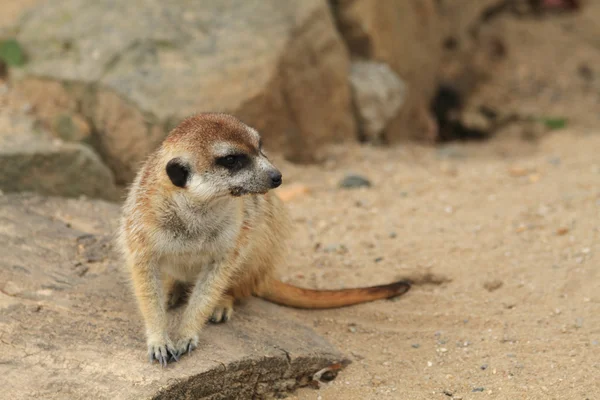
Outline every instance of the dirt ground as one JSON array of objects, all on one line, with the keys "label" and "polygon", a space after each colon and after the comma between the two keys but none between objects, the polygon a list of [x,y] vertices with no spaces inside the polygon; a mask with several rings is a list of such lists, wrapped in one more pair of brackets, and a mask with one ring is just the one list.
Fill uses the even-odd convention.
[{"label": "dirt ground", "polygon": [[[482,145],[455,146],[441,151],[410,146],[402,149],[380,150],[357,147],[341,152],[334,166],[325,171],[318,168],[299,169],[286,165],[283,172],[289,181],[306,183],[312,191],[288,202],[297,225],[288,267],[282,276],[297,285],[320,288],[336,288],[383,283],[407,276],[421,283],[403,297],[331,311],[305,311],[289,310],[350,355],[354,362],[332,383],[319,391],[301,390],[294,399],[438,398],[557,399],[595,399],[600,388],[600,296],[597,291],[600,272],[597,262],[600,202],[599,133],[561,132],[544,139],[526,156],[499,155],[496,140]],[[363,174],[372,181],[373,187],[346,191],[336,189],[337,182],[348,170]],[[515,141],[511,145],[521,147],[523,143]]]},{"label": "dirt ground", "polygon": [[[324,311],[288,310],[348,354],[354,362],[333,381],[318,390],[302,389],[290,399],[597,399],[600,392],[600,270],[598,263],[600,227],[600,71],[592,71],[600,62],[600,43],[594,15],[600,16],[598,5],[593,13],[574,18],[559,17],[542,21],[509,21],[509,58],[503,70],[478,95],[481,102],[507,111],[569,118],[567,129],[532,138],[523,126],[513,127],[484,143],[452,144],[437,149],[413,144],[384,149],[356,145],[331,149],[326,165],[295,166],[273,157],[283,171],[285,184],[305,184],[311,191],[287,202],[297,225],[288,263],[281,270],[282,278],[300,286],[327,289],[378,284],[408,277],[418,282],[407,295],[392,301],[380,301],[338,310]],[[373,183],[369,188],[340,190],[337,183],[349,172],[363,175]]]}]

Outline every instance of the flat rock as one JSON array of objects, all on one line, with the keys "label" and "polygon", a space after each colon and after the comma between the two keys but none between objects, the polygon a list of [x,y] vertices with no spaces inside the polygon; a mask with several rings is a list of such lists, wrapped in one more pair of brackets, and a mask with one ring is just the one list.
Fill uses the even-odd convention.
[{"label": "flat rock", "polygon": [[38,129],[33,120],[25,115],[21,115],[2,110],[0,114],[0,180],[0,190],[7,193],[29,191],[47,195],[73,197],[82,195],[110,200],[117,200],[119,195],[113,173],[90,147],[84,144],[67,142],[54,138],[42,129]]},{"label": "flat rock", "polygon": [[253,298],[238,308],[233,320],[221,325],[207,325],[197,350],[164,369],[147,361],[143,327],[133,298],[112,246],[113,233],[117,227],[118,206],[102,201],[43,197],[21,194],[0,196],[0,346],[0,384],[6,397],[15,400],[36,398],[51,399],[222,399],[231,398],[242,399],[261,398],[290,391],[298,387],[318,383],[313,377],[325,368],[345,366],[348,361],[325,340],[287,316],[284,308]]},{"label": "flat rock", "polygon": [[[68,113],[80,112],[90,124],[97,148],[120,182],[131,181],[139,163],[181,119],[198,112],[217,111],[232,113],[263,133],[267,149],[282,150],[290,160],[309,161],[320,144],[356,137],[349,82],[349,56],[325,0],[267,0],[256,2],[240,0],[206,0],[201,2],[146,0],[123,1],[115,0],[50,0],[30,11],[19,24],[17,38],[27,53],[29,61],[18,78],[35,103],[36,109],[42,109],[56,98],[69,98],[75,101],[64,101]],[[51,97],[39,95],[48,92],[48,85],[54,90]],[[60,83],[62,93],[55,93],[55,83]]]}]

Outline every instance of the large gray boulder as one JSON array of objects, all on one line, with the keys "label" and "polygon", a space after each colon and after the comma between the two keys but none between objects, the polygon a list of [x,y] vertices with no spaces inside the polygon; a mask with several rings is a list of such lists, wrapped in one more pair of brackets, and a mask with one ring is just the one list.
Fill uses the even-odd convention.
[{"label": "large gray boulder", "polygon": [[[333,379],[340,368],[346,365],[346,359],[326,341],[311,330],[289,318],[284,308],[253,298],[237,310],[233,320],[219,326],[209,325],[204,332],[198,349],[164,369],[147,361],[143,326],[130,290],[127,277],[123,274],[112,246],[118,215],[118,206],[106,202],[40,197],[32,195],[0,195],[0,349],[0,384],[4,398],[15,400],[38,398],[43,399],[251,399],[291,391],[300,386],[320,384],[315,378]],[[323,369],[331,367],[331,371],[323,375]]]},{"label": "large gray boulder", "polygon": [[[255,1],[235,0],[176,1],[144,0],[127,1],[115,0],[50,0],[28,13],[19,24],[17,38],[28,54],[29,62],[19,78],[29,93],[45,93],[48,87],[60,83],[64,95],[75,100],[66,104],[89,121],[96,146],[120,182],[130,182],[139,163],[183,117],[202,111],[220,111],[233,113],[262,132],[268,149],[283,150],[290,160],[311,161],[320,144],[355,137],[349,82],[349,55],[337,32],[326,0]],[[53,103],[54,96],[32,95],[37,109]]]},{"label": "large gray boulder", "polygon": [[74,197],[83,195],[110,200],[119,200],[119,194],[112,172],[91,148],[82,143],[69,143],[52,137],[44,130],[37,127],[34,120],[25,115],[10,112],[6,110],[0,110],[0,190],[7,193],[29,191],[47,195]]}]

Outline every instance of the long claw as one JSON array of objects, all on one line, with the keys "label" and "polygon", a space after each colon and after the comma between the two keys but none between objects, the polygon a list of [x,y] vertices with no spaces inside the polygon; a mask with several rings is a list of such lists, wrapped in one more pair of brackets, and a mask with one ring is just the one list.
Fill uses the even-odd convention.
[{"label": "long claw", "polygon": [[169,354],[171,355],[171,359],[172,359],[177,362],[179,361],[179,356],[177,352],[173,350],[169,349]]}]

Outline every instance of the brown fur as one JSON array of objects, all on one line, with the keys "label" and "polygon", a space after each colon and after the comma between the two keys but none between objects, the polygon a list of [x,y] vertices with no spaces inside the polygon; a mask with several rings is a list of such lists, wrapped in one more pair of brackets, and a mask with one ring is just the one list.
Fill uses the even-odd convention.
[{"label": "brown fur", "polygon": [[[230,115],[210,113],[188,118],[172,131],[157,150],[144,163],[130,189],[122,214],[119,243],[132,279],[133,290],[146,325],[149,358],[163,364],[196,347],[198,342],[198,334],[206,320],[221,322],[230,319],[234,300],[255,295],[279,304],[304,308],[325,308],[338,307],[401,295],[411,286],[405,282],[367,288],[336,291],[319,291],[296,288],[275,280],[275,267],[283,261],[290,230],[290,220],[281,200],[269,191],[273,184],[273,175],[278,172],[263,154],[258,133]],[[178,304],[184,296],[188,299],[176,340],[172,341],[167,332],[167,309]],[[238,171],[224,169],[216,160],[228,152],[244,153],[250,161],[247,166]],[[166,171],[167,162],[175,159],[190,170],[184,187],[176,186]]]}]

